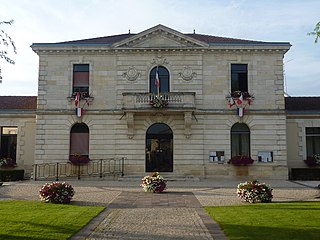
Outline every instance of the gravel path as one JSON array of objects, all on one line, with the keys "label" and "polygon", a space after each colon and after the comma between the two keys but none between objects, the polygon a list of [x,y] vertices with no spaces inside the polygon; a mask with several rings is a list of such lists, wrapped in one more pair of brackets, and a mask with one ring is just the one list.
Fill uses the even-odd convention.
[{"label": "gravel path", "polygon": [[[152,240],[208,239],[223,240],[227,239],[216,223],[203,210],[202,206],[216,206],[245,204],[236,195],[236,186],[241,181],[223,180],[181,181],[168,181],[168,188],[165,193],[159,194],[144,193],[139,185],[139,179],[128,181],[82,181],[68,181],[74,188],[76,192],[71,204],[82,205],[94,205],[109,206],[71,239],[76,240],[115,239]],[[320,201],[320,189],[316,188],[320,182],[266,181],[273,189],[273,202],[292,201]],[[45,182],[36,181],[6,182],[0,189],[0,200],[9,199],[22,199],[39,201],[38,191]]]},{"label": "gravel path", "polygon": [[[242,204],[244,203],[236,196],[236,188],[239,181],[231,180],[204,180],[195,182],[191,181],[176,181],[168,182],[168,187],[167,192],[192,192],[203,206],[216,206]],[[73,204],[90,205],[101,205],[106,206],[116,198],[122,191],[135,192],[143,191],[139,185],[139,178],[133,181],[72,181],[68,181],[74,188],[76,192],[72,202]],[[274,202],[283,201],[320,201],[320,189],[316,188],[320,183],[320,181],[298,181],[294,182],[281,180],[282,181],[264,181],[273,188]],[[39,200],[39,190],[45,181],[21,181],[19,182],[4,182],[4,184],[0,189],[0,199],[14,199]]]}]

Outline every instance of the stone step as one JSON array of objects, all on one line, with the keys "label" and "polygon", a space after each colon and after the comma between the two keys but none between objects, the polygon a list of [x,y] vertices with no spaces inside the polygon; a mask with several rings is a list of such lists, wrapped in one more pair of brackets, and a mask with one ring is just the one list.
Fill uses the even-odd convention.
[{"label": "stone step", "polygon": [[[186,176],[182,176],[184,175],[178,176],[180,175],[174,175],[166,173],[160,173],[160,174],[165,180],[170,181],[190,181],[197,182],[201,180],[197,177],[191,176],[192,175]],[[126,175],[119,177],[118,176],[118,181],[138,181],[142,179],[143,177],[149,175],[147,174],[143,175]]]}]

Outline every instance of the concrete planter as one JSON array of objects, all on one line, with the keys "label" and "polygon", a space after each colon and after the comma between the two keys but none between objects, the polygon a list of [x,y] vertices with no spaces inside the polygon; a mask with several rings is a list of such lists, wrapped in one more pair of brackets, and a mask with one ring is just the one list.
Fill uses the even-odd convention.
[{"label": "concrete planter", "polygon": [[12,169],[0,168],[0,181],[6,182],[7,181],[14,181],[23,180],[24,178],[24,170],[22,169]]}]

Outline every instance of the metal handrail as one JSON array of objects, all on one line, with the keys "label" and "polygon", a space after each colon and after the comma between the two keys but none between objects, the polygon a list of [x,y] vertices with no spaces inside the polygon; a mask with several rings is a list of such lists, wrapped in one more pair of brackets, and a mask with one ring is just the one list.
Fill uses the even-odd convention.
[{"label": "metal handrail", "polygon": [[33,173],[34,179],[35,181],[39,180],[54,179],[57,181],[61,178],[77,177],[79,181],[81,177],[90,176],[97,176],[101,178],[108,175],[114,175],[118,174],[124,177],[124,162],[125,158],[124,157],[120,158],[99,159],[91,160],[88,164],[82,165],[75,165],[70,162],[60,162],[48,163],[34,164],[33,167],[34,172]]}]

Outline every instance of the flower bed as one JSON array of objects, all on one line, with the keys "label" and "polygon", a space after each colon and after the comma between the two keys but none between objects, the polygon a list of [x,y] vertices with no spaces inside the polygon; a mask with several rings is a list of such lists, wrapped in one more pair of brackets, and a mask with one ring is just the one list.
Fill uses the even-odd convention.
[{"label": "flower bed", "polygon": [[88,156],[77,154],[79,153],[74,153],[74,154],[70,156],[69,161],[74,165],[83,165],[88,164],[90,160]]},{"label": "flower bed", "polygon": [[0,160],[0,167],[5,168],[12,168],[16,167],[16,163],[14,159],[10,158],[3,158],[1,159]]},{"label": "flower bed", "polygon": [[259,181],[256,180],[252,181],[243,183],[239,183],[237,189],[237,196],[247,202],[251,203],[260,202],[264,203],[271,202],[273,197],[272,192],[273,189],[268,185],[264,183],[259,183]]},{"label": "flower bed", "polygon": [[163,108],[167,107],[168,103],[168,101],[163,99],[162,97],[155,97],[154,99],[150,100],[150,105],[155,108]]},{"label": "flower bed", "polygon": [[320,166],[320,154],[315,154],[311,157],[307,157],[306,161],[305,159],[304,161],[309,167],[313,167]]},{"label": "flower bed", "polygon": [[166,180],[164,180],[164,178],[156,172],[153,173],[152,173],[148,176],[146,176],[142,179],[142,183],[140,185],[144,190],[146,192],[159,193],[163,192],[166,188]]},{"label": "flower bed", "polygon": [[240,98],[242,96],[244,100],[253,98],[253,94],[248,93],[250,92],[237,91],[233,91],[235,92],[231,92],[230,95],[232,98]]},{"label": "flower bed", "polygon": [[39,194],[41,201],[54,203],[61,204],[65,204],[70,203],[71,200],[74,195],[75,192],[73,188],[70,184],[63,182],[62,183],[58,182],[53,182],[51,183],[47,183],[40,188]]},{"label": "flower bed", "polygon": [[75,99],[78,93],[79,93],[80,97],[80,99],[84,99],[89,98],[91,97],[89,93],[90,92],[84,91],[82,92],[74,92],[71,97],[71,98]]},{"label": "flower bed", "polygon": [[248,165],[253,163],[254,161],[251,157],[245,156],[235,156],[230,159],[228,163],[230,163],[237,166],[243,166]]}]

